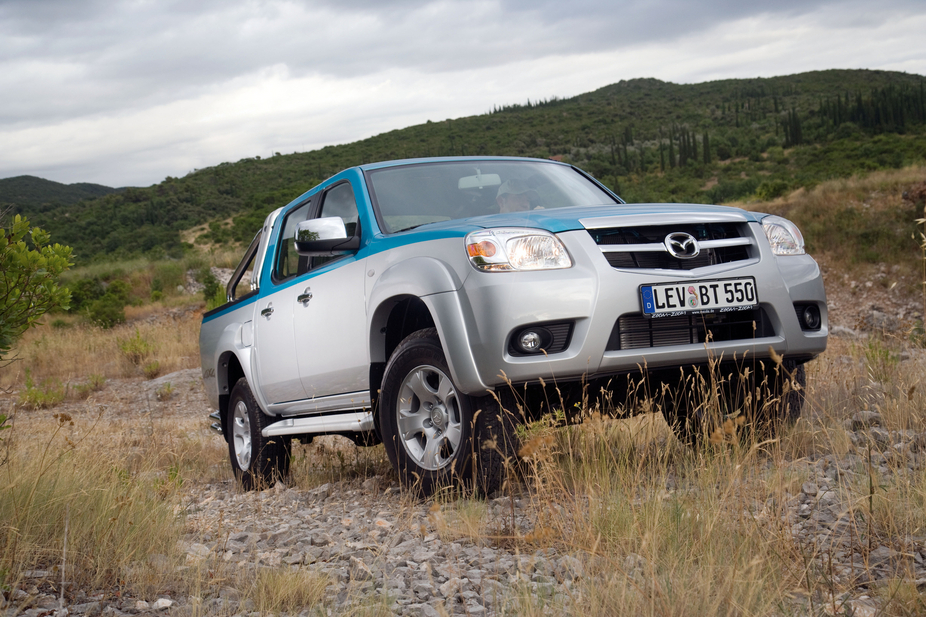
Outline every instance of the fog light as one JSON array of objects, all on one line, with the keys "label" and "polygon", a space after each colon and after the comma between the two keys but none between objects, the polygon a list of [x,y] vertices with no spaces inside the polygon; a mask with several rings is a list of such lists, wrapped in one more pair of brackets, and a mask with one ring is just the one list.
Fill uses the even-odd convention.
[{"label": "fog light", "polygon": [[816,305],[806,305],[801,314],[801,318],[805,329],[814,330],[818,330],[821,325],[821,317],[819,309]]},{"label": "fog light", "polygon": [[536,353],[542,349],[543,338],[539,332],[532,330],[526,330],[519,335],[518,340],[519,346],[524,353]]}]

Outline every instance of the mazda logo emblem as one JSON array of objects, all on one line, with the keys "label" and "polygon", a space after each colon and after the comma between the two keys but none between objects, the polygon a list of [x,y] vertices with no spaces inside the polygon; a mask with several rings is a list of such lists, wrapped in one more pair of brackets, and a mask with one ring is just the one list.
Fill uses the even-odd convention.
[{"label": "mazda logo emblem", "polygon": [[697,257],[700,252],[700,247],[696,239],[691,235],[685,232],[673,232],[666,236],[664,243],[668,252],[675,257],[679,259],[691,259]]}]

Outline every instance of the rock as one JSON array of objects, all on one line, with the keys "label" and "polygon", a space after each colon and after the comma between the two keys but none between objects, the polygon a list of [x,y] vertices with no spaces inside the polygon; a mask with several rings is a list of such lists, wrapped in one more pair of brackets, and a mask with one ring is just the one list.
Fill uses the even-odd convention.
[{"label": "rock", "polygon": [[149,610],[150,606],[148,602],[140,600],[135,603],[135,610],[140,612]]},{"label": "rock", "polygon": [[446,597],[450,597],[457,591],[458,591],[462,583],[461,579],[457,578],[450,578],[449,580],[439,586],[439,590],[442,596]]},{"label": "rock", "polygon": [[869,559],[874,563],[884,562],[892,559],[898,555],[896,551],[887,546],[881,546],[869,553]]},{"label": "rock", "polygon": [[78,615],[85,615],[89,616],[101,613],[101,602],[87,602],[89,603],[76,604],[69,607],[68,609],[71,614]]},{"label": "rock", "polygon": [[858,333],[854,330],[850,328],[842,326],[837,325],[830,328],[829,332],[831,336],[846,338],[858,338]]},{"label": "rock", "polygon": [[880,413],[868,410],[865,410],[855,413],[849,422],[848,430],[857,431],[862,431],[869,428],[882,426],[883,419]]},{"label": "rock", "polygon": [[868,432],[869,435],[877,446],[881,448],[888,447],[892,441],[890,433],[886,430],[876,427],[871,427]]},{"label": "rock", "polygon": [[876,310],[872,310],[862,318],[862,326],[867,329],[875,331],[890,332],[897,330],[898,326],[897,320],[882,311]]},{"label": "rock", "polygon": [[802,486],[802,492],[807,495],[812,497],[817,495],[818,489],[817,484],[807,481]]},{"label": "rock", "polygon": [[584,565],[576,558],[569,555],[565,555],[558,560],[556,570],[557,576],[563,580],[575,580],[584,576]]},{"label": "rock", "polygon": [[165,610],[173,606],[174,602],[167,598],[159,598],[153,605],[154,610]]},{"label": "rock", "polygon": [[202,544],[196,543],[187,547],[187,561],[200,561],[208,557],[212,552],[210,548]]},{"label": "rock", "polygon": [[352,556],[350,558],[350,576],[353,581],[365,581],[372,580],[375,578],[373,573],[369,567],[361,560]]}]

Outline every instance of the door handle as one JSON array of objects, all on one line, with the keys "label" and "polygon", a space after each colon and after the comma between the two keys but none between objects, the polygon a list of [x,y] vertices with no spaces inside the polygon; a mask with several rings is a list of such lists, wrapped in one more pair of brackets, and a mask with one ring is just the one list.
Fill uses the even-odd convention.
[{"label": "door handle", "polygon": [[309,288],[307,287],[302,294],[297,296],[297,302],[307,305],[313,297],[313,295]]},{"label": "door handle", "polygon": [[273,311],[272,303],[271,303],[267,305],[267,307],[262,310],[260,314],[265,317],[269,317],[272,315]]}]

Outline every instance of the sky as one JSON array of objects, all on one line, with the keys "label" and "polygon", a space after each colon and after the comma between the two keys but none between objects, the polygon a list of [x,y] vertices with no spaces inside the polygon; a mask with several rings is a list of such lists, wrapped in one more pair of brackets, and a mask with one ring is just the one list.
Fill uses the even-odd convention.
[{"label": "sky", "polygon": [[426,122],[486,113],[494,106],[582,94],[625,79],[652,77],[677,83],[782,75],[832,68],[884,69],[926,75],[926,0],[762,0],[345,0],[0,0],[0,178],[29,174],[64,183],[90,182],[112,186],[146,186],[202,168],[248,157],[308,151]]}]

